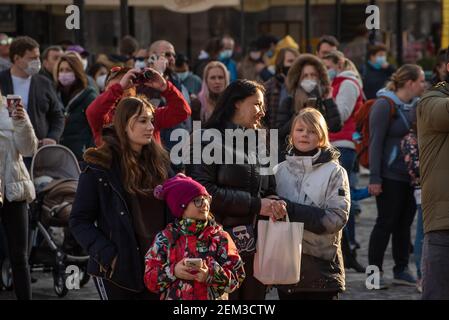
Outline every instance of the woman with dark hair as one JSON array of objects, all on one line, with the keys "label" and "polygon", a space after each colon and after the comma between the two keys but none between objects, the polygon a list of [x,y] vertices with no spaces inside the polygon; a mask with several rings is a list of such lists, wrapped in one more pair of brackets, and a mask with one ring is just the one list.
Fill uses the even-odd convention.
[{"label": "woman with dark hair", "polygon": [[282,48],[276,57],[275,64],[275,75],[265,82],[264,86],[266,90],[265,94],[266,102],[266,115],[264,119],[264,123],[267,128],[276,128],[275,125],[277,114],[280,104],[288,95],[286,84],[286,80],[288,72],[293,64],[299,56],[300,54],[298,50],[293,48]]},{"label": "woman with dark hair", "polygon": [[[419,65],[406,64],[399,68],[392,76],[385,89],[380,90],[377,94],[378,98],[371,108],[369,119],[369,126],[377,130],[370,130],[369,145],[369,154],[370,176],[369,192],[376,197],[378,216],[370,237],[368,259],[370,265],[375,265],[383,273],[383,261],[385,252],[392,234],[392,243],[393,257],[395,264],[393,271],[394,276],[393,283],[412,286],[416,286],[416,280],[408,268],[410,247],[410,230],[416,211],[416,204],[414,196],[414,190],[405,160],[400,150],[401,141],[410,131],[412,125],[416,120],[416,106],[418,98],[422,95],[425,89],[425,77],[422,69]],[[386,285],[381,277],[380,287],[385,289]]]},{"label": "woman with dark hair", "polygon": [[57,64],[54,73],[54,77],[57,82],[57,91],[64,106],[65,122],[65,127],[60,142],[71,150],[80,162],[82,155],[85,150],[93,145],[93,137],[86,116],[86,110],[92,101],[96,98],[97,94],[93,88],[88,85],[87,77],[84,71],[81,58],[78,54],[74,52],[63,54]]},{"label": "woman with dark hair", "polygon": [[330,133],[340,131],[341,125],[340,115],[336,104],[332,98],[332,90],[326,68],[322,61],[315,56],[310,54],[302,54],[297,59],[288,72],[286,80],[286,84],[289,96],[282,101],[277,113],[274,126],[279,129],[278,136],[280,149],[279,154],[282,161],[285,159],[287,140],[288,136],[294,116],[306,107],[312,107],[318,109],[323,115],[329,128]]},{"label": "woman with dark hair", "polygon": [[106,77],[108,73],[108,69],[105,64],[99,63],[94,63],[89,69],[88,75],[89,75],[94,79],[97,86],[99,90],[99,92],[103,92],[105,88],[105,83]]},{"label": "woman with dark hair", "polygon": [[[223,149],[221,162],[217,163],[186,164],[186,173],[205,186],[207,190],[212,197],[211,210],[215,214],[217,222],[223,225],[233,238],[243,259],[247,276],[240,289],[229,296],[232,300],[265,299],[265,286],[253,277],[253,264],[255,249],[255,240],[254,233],[255,221],[259,214],[269,215],[273,210],[282,211],[281,205],[275,196],[274,176],[261,175],[262,166],[257,161],[251,162],[249,150],[256,150],[257,146],[247,144],[242,150],[233,140],[230,144],[226,143],[226,149],[223,143],[218,147]],[[243,138],[239,134],[251,134],[251,129],[255,132],[260,128],[262,119],[264,115],[264,90],[263,86],[255,82],[247,80],[237,80],[228,86],[219,99],[214,111],[209,120],[205,125],[205,129],[217,129],[220,133],[223,142],[230,129],[238,139]],[[243,156],[243,163],[224,163],[225,152],[230,153],[225,157],[233,159]]]},{"label": "woman with dark hair", "polygon": [[88,149],[84,155],[86,167],[80,177],[77,191],[70,218],[70,230],[75,238],[90,257],[87,272],[95,277],[95,283],[101,299],[158,299],[158,295],[150,294],[145,288],[143,279],[144,273],[144,256],[151,244],[155,235],[167,225],[168,217],[164,203],[154,198],[153,189],[168,178],[170,165],[168,154],[154,138],[154,110],[150,102],[137,98],[131,97],[121,100],[116,109],[113,125],[104,130],[103,139],[104,143],[101,147]]}]

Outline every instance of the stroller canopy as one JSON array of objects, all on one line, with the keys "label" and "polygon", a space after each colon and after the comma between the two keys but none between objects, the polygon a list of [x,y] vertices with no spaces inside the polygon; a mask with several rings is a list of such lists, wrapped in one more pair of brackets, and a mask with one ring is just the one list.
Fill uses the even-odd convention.
[{"label": "stroller canopy", "polygon": [[78,179],[81,172],[77,159],[70,149],[61,145],[47,145],[40,148],[36,153],[33,158],[31,166],[31,177],[34,182],[35,177],[48,176],[54,179]]}]

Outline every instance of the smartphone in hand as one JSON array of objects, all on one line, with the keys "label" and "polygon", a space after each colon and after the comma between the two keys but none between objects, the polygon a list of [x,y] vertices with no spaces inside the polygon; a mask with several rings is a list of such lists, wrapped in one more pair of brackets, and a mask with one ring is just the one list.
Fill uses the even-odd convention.
[{"label": "smartphone in hand", "polygon": [[201,268],[202,264],[202,259],[200,258],[186,258],[185,261],[185,265],[193,269],[199,270]]},{"label": "smartphone in hand", "polygon": [[19,105],[21,100],[21,96],[19,95],[14,95],[8,94],[6,100],[7,98],[7,108],[9,116],[9,117],[13,117],[16,109],[18,105]]}]

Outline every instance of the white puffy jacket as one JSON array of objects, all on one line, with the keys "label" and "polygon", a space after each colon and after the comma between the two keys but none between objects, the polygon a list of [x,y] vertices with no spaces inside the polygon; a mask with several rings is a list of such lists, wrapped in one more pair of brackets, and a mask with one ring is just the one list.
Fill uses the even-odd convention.
[{"label": "white puffy jacket", "polygon": [[323,209],[325,213],[320,222],[324,228],[325,232],[321,234],[316,234],[308,230],[304,230],[303,241],[303,253],[322,259],[329,261],[334,260],[338,250],[339,250],[342,230],[347,221],[350,208],[350,192],[348,178],[346,171],[338,162],[338,154],[328,150],[320,151],[314,156],[287,156],[286,160],[274,168],[276,180],[276,189],[278,195],[296,203]]},{"label": "white puffy jacket", "polygon": [[20,120],[13,120],[9,117],[6,105],[6,99],[0,96],[0,178],[1,182],[0,187],[4,198],[10,202],[17,201],[24,201],[31,202],[35,197],[35,190],[29,174],[21,156],[30,157],[36,152],[38,144],[38,140],[34,132],[32,125],[28,116],[24,119]]}]

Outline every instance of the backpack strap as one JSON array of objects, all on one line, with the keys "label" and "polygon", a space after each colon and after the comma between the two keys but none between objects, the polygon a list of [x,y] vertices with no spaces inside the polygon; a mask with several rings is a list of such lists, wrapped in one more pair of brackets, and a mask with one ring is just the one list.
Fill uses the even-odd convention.
[{"label": "backpack strap", "polygon": [[390,114],[390,118],[395,115],[396,112],[396,110],[407,129],[408,130],[410,130],[411,126],[410,122],[409,122],[400,108],[391,98],[384,96],[382,96],[378,98],[383,98],[387,100],[389,102],[391,109]]}]

